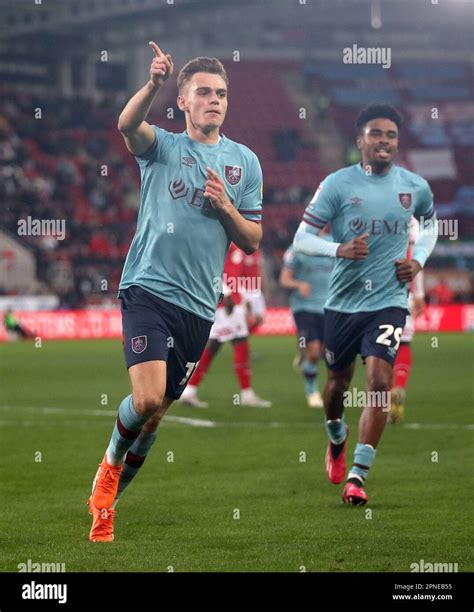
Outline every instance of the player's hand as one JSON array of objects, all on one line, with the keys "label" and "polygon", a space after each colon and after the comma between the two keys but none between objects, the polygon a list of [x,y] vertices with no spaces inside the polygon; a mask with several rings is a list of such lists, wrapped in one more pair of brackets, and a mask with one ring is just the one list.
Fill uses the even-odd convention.
[{"label": "player's hand", "polygon": [[422,297],[414,297],[413,300],[413,315],[415,318],[421,315],[423,312],[425,308],[426,304],[425,299]]},{"label": "player's hand", "polygon": [[311,290],[311,286],[310,283],[302,281],[299,285],[298,288],[298,292],[300,296],[304,298],[308,298],[310,294]]},{"label": "player's hand", "polygon": [[230,315],[232,312],[234,308],[235,304],[231,296],[232,295],[228,295],[223,298],[223,304],[227,314]]},{"label": "player's hand", "polygon": [[397,268],[396,275],[399,281],[403,283],[411,282],[415,277],[417,273],[421,270],[421,266],[419,262],[413,259],[406,259],[402,259],[396,260],[396,266]]},{"label": "player's hand", "polygon": [[369,236],[370,235],[366,233],[356,237],[350,241],[339,245],[336,253],[336,257],[358,260],[362,259],[366,259],[369,253],[369,249],[366,241]]},{"label": "player's hand", "polygon": [[150,40],[149,44],[154,53],[155,56],[152,61],[150,69],[150,79],[153,84],[158,87],[162,85],[171,75],[173,72],[174,67],[171,55],[163,53],[158,45],[154,42]]},{"label": "player's hand", "polygon": [[208,177],[205,185],[204,196],[208,198],[215,209],[222,210],[232,205],[225,190],[225,186],[223,181],[217,173],[212,169],[207,167]]}]

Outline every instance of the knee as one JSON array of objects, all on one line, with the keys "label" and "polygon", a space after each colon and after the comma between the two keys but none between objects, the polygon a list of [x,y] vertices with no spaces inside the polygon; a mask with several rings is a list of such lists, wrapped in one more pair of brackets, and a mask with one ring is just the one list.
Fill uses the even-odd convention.
[{"label": "knee", "polygon": [[133,400],[135,409],[140,416],[145,416],[151,418],[154,414],[158,412],[162,404],[163,400],[163,395],[159,393],[155,392],[139,392],[133,394]]},{"label": "knee", "polygon": [[315,364],[320,360],[320,352],[318,348],[314,347],[310,347],[307,351],[305,358],[312,363]]},{"label": "knee", "polygon": [[163,416],[164,416],[164,411],[158,409],[148,420],[143,426],[143,430],[147,433],[152,433],[156,431],[159,426]]},{"label": "knee", "polygon": [[367,379],[367,390],[377,392],[386,392],[390,391],[391,387],[391,374],[378,373],[370,375]]}]

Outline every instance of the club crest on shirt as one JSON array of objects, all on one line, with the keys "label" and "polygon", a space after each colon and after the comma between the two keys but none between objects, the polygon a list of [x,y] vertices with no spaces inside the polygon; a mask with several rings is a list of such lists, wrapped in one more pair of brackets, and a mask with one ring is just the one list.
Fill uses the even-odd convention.
[{"label": "club crest on shirt", "polygon": [[141,336],[135,337],[131,339],[131,341],[132,351],[137,354],[139,354],[143,352],[147,347],[147,338],[146,334]]},{"label": "club crest on shirt", "polygon": [[404,209],[409,209],[411,205],[412,201],[412,194],[410,193],[398,193],[400,202]]},{"label": "club crest on shirt", "polygon": [[238,166],[225,165],[225,177],[228,183],[233,186],[239,183],[241,179],[242,175],[242,168]]}]

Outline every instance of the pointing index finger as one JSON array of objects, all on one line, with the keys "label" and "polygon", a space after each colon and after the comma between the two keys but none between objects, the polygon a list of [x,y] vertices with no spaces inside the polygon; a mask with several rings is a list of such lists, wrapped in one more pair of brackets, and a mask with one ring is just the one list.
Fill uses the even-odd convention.
[{"label": "pointing index finger", "polygon": [[164,56],[164,54],[158,45],[154,42],[153,41],[149,41],[149,45],[152,49],[156,57],[160,58]]}]

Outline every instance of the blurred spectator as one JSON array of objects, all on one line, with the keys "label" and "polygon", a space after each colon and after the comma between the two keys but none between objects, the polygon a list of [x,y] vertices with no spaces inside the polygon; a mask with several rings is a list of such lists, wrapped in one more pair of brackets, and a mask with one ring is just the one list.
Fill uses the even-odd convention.
[{"label": "blurred spectator", "polygon": [[317,108],[316,106],[317,115],[319,120],[326,120],[329,116],[330,101],[329,97],[322,92],[318,92],[316,98]]},{"label": "blurred spectator", "polygon": [[429,299],[431,304],[438,305],[445,305],[453,303],[454,299],[453,292],[447,283],[441,278],[440,279],[437,284],[433,287],[429,293]]},{"label": "blurred spectator", "polygon": [[[0,110],[0,225],[17,236],[19,218],[66,220],[66,240],[58,240],[53,236],[23,236],[20,240],[35,253],[40,291],[52,291],[58,294],[62,308],[81,307],[88,303],[115,297],[124,261],[133,236],[139,203],[139,171],[133,158],[126,150],[116,131],[116,119],[124,104],[124,98],[113,96],[98,103],[79,97],[66,100],[53,96],[42,98],[26,93],[3,92]],[[266,260],[278,278],[283,253],[291,242],[315,187],[297,183],[288,175],[287,184],[283,187],[266,183],[264,193],[265,214],[263,246]],[[274,143],[279,159],[290,162],[297,159],[303,146],[297,132],[292,129],[279,129],[274,134]],[[453,299],[452,290],[441,281],[432,293],[431,303],[450,303]],[[356,163],[360,158],[358,150],[353,146],[347,150],[347,164]],[[467,210],[471,210],[473,188],[465,188],[463,193]],[[318,94],[318,103],[324,116],[327,101]],[[43,119],[35,119],[32,109],[42,107]],[[278,283],[274,283],[273,303],[279,303]],[[307,78],[313,78],[316,67],[307,65]],[[269,169],[267,181],[272,179]],[[108,171],[103,175],[104,164]]]},{"label": "blurred spectator", "polygon": [[353,144],[351,144],[347,147],[345,157],[345,163],[347,166],[356,164],[360,162],[361,158],[360,152],[358,148]]},{"label": "blurred spectator", "polygon": [[275,131],[273,135],[273,142],[277,152],[278,159],[281,161],[290,162],[296,159],[301,149],[301,141],[298,132],[294,129],[283,128]]}]

